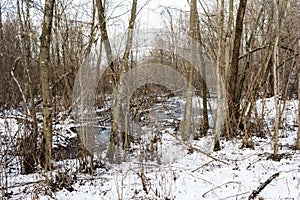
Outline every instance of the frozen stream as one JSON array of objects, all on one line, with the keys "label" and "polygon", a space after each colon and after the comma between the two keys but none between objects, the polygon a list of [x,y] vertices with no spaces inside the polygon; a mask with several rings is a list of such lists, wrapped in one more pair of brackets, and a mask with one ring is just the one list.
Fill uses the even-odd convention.
[{"label": "frozen stream", "polygon": [[[129,121],[130,131],[134,136],[139,130],[152,129],[158,129],[161,131],[168,129],[175,129],[175,126],[180,129],[180,122],[183,119],[185,102],[177,97],[176,98],[172,98],[162,103],[157,103],[153,105],[150,109],[147,109],[147,112],[142,112],[142,114],[140,117],[140,121],[138,124],[132,121],[130,123]],[[111,118],[104,118],[100,115],[103,115],[103,112],[98,112],[98,124],[94,128],[95,139],[97,144],[101,146],[101,150],[105,150],[107,146],[109,139],[110,130],[111,122]],[[199,126],[202,115],[202,109],[200,105],[201,99],[194,97],[192,111],[193,109],[193,114],[191,118],[193,131],[196,131]],[[216,110],[212,110],[213,115],[209,111],[209,124],[210,128],[214,128],[214,122]],[[141,112],[139,110],[136,112]]]}]

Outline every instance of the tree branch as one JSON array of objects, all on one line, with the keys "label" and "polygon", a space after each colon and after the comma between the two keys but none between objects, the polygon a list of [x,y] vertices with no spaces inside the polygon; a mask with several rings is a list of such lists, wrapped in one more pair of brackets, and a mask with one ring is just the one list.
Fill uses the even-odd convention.
[{"label": "tree branch", "polygon": [[242,59],[248,55],[253,53],[257,51],[265,49],[267,46],[268,45],[264,45],[264,46],[253,49],[251,51],[247,52],[239,57],[239,60]]},{"label": "tree branch", "polygon": [[279,172],[278,172],[274,174],[270,177],[264,182],[255,190],[254,189],[248,198],[248,200],[255,199],[256,196],[270,183],[271,183],[272,180],[279,176]]}]

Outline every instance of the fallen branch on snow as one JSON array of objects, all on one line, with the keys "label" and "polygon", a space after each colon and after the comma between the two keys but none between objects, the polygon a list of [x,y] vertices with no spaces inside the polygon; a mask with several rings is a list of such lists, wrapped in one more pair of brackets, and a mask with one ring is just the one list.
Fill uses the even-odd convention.
[{"label": "fallen branch on snow", "polygon": [[234,181],[230,181],[228,182],[227,182],[223,184],[213,188],[209,190],[203,194],[202,193],[202,197],[204,197],[209,193],[219,188],[220,188],[225,185],[232,184],[241,184],[241,182]]},{"label": "fallen branch on snow", "polygon": [[274,174],[270,177],[264,182],[255,190],[254,189],[248,198],[248,200],[254,199],[269,183],[271,183],[272,180],[279,176],[279,172],[278,172]]},{"label": "fallen branch on snow", "polygon": [[195,172],[207,165],[214,161],[215,160],[212,160],[208,162],[193,170],[190,172]]}]

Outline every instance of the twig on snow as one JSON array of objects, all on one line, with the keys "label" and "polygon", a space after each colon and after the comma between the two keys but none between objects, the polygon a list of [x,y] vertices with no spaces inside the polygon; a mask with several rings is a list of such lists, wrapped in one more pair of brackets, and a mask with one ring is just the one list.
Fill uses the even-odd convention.
[{"label": "twig on snow", "polygon": [[234,181],[231,181],[227,182],[218,186],[211,189],[206,192],[201,196],[204,197],[210,192],[214,191],[216,189],[220,188],[225,185],[230,184],[241,184],[241,182]]},{"label": "twig on snow", "polygon": [[254,199],[269,183],[271,183],[272,180],[278,177],[280,173],[278,172],[274,174],[270,177],[264,182],[260,185],[259,186],[255,191],[254,189],[248,198],[248,200]]},{"label": "twig on snow", "polygon": [[191,172],[195,172],[202,168],[203,167],[211,163],[212,162],[214,161],[212,160],[208,161],[210,162],[205,163],[199,167],[191,171]]},{"label": "twig on snow", "polygon": [[236,198],[240,196],[245,195],[249,193],[249,191],[247,192],[239,193],[234,195],[228,196],[221,199],[219,200],[226,200],[233,197],[237,197]]}]

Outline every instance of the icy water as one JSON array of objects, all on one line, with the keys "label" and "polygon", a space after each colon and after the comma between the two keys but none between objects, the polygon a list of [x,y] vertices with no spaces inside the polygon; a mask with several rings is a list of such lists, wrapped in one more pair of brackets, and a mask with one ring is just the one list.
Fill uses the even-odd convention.
[{"label": "icy water", "polygon": [[[175,125],[180,130],[180,123],[183,119],[185,102],[178,98],[172,98],[161,103],[157,103],[152,106],[147,112],[143,112],[140,116],[140,121],[138,124],[129,118],[129,130],[132,135],[136,135],[138,131],[147,129],[158,130],[175,129]],[[97,119],[98,123],[94,127],[94,133],[96,142],[102,151],[106,149],[109,141],[109,136],[111,128],[111,119],[103,110],[99,110],[97,115]],[[193,114],[191,118],[194,131],[199,127],[200,122],[203,110],[201,108],[199,99],[195,98],[194,97],[192,111]],[[209,118],[209,124],[210,128],[214,128],[214,114],[212,115],[210,111],[208,114]],[[211,112],[216,114],[216,109]],[[141,110],[137,112],[142,112]]]}]

